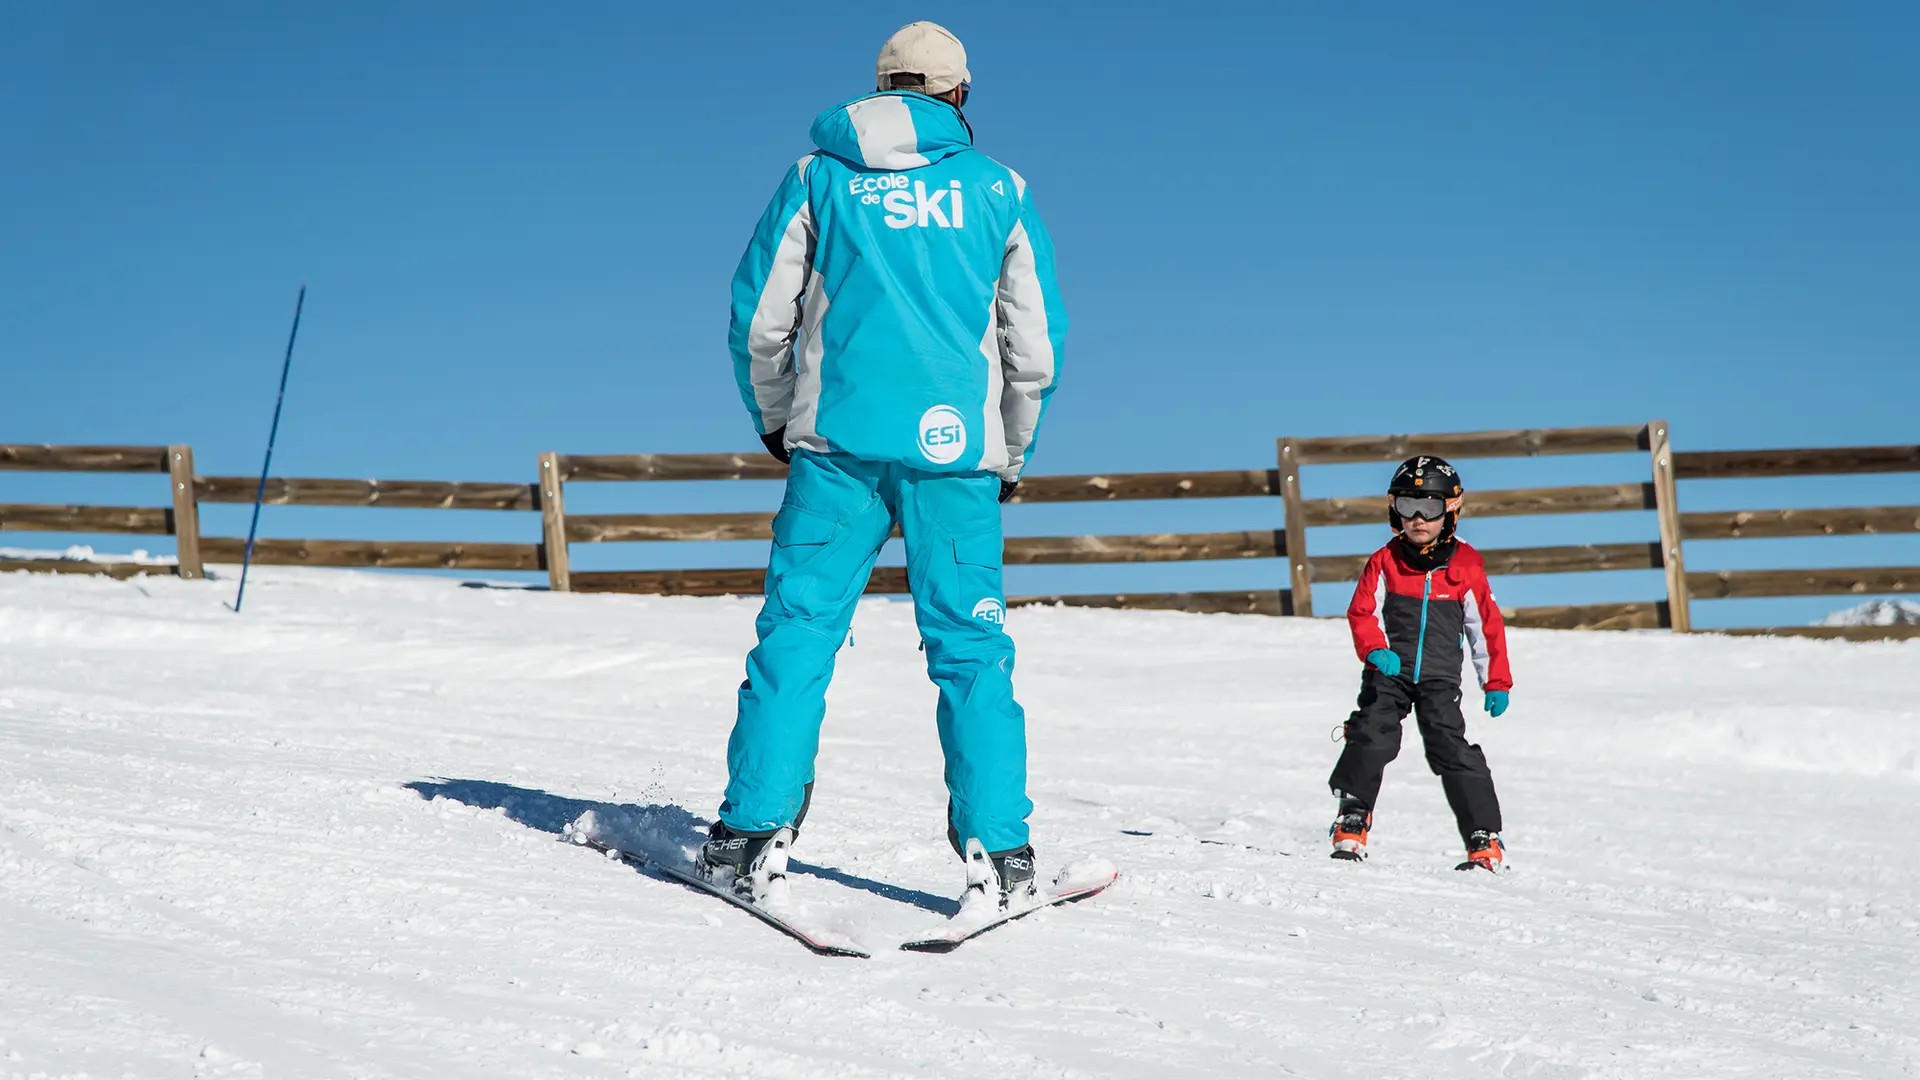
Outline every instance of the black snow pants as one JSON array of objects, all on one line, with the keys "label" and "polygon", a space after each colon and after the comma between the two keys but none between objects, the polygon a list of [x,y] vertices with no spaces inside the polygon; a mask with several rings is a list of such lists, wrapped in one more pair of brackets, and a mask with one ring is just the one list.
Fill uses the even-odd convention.
[{"label": "black snow pants", "polygon": [[1439,777],[1463,840],[1477,830],[1498,832],[1502,826],[1500,809],[1488,765],[1480,747],[1467,741],[1461,705],[1462,687],[1454,681],[1424,680],[1417,684],[1402,676],[1387,676],[1370,666],[1364,673],[1357,707],[1344,726],[1344,747],[1328,783],[1336,795],[1364,803],[1369,810],[1375,806],[1387,764],[1399,756],[1403,721],[1410,710],[1415,712],[1429,768]]}]

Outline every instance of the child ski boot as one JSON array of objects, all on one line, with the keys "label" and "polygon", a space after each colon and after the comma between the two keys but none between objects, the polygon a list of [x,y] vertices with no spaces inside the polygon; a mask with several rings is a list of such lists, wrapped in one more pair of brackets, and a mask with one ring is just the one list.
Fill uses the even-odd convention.
[{"label": "child ski boot", "polygon": [[1329,830],[1333,848],[1331,858],[1349,861],[1362,861],[1366,856],[1366,845],[1371,823],[1371,812],[1367,807],[1357,801],[1342,799],[1339,813]]},{"label": "child ski boot", "polygon": [[1482,830],[1472,833],[1467,840],[1467,859],[1455,868],[1460,871],[1483,869],[1492,872],[1498,872],[1503,866],[1504,847],[1498,833]]},{"label": "child ski boot", "polygon": [[1032,845],[995,854],[988,854],[978,840],[968,839],[965,849],[967,883],[962,902],[962,911],[977,910],[989,905],[1003,911],[1013,906],[1031,902],[1039,896],[1035,878],[1034,853]]},{"label": "child ski boot", "polygon": [[787,868],[789,850],[795,835],[791,828],[782,828],[766,835],[739,834],[720,822],[715,822],[695,861],[694,874],[712,884],[730,888],[739,897],[755,904],[777,902],[788,897]]}]

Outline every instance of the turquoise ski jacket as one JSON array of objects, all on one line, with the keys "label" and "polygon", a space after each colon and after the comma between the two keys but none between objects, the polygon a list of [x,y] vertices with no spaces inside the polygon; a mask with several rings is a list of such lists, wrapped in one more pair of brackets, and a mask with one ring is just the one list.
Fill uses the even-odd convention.
[{"label": "turquoise ski jacket", "polygon": [[1014,481],[1029,461],[1063,358],[1067,320],[1055,281],[1053,248],[1022,176],[973,148],[972,132],[958,110],[938,99],[904,90],[865,96],[820,114],[811,131],[817,149],[790,168],[761,220],[733,278],[729,341],[740,393],[761,435],[784,429],[786,446],[937,472],[990,472]]}]

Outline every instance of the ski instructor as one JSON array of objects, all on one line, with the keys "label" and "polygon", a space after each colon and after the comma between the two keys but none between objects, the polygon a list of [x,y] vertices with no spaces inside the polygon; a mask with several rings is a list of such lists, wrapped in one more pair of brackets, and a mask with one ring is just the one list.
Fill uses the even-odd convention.
[{"label": "ski instructor", "polygon": [[904,532],[908,576],[930,676],[939,689],[937,723],[949,793],[949,839],[966,864],[968,905],[1034,894],[1027,816],[1025,717],[1011,686],[1015,649],[1003,626],[1001,503],[1010,498],[1030,457],[1063,354],[1067,322],[1055,284],[1053,250],[1021,176],[976,150],[963,111],[971,89],[965,49],[953,34],[932,22],[915,22],[888,38],[877,59],[877,91],[825,111],[812,124],[813,151],[789,169],[761,220],[733,278],[729,343],[741,396],[770,454],[790,465],[752,650],[728,747],[729,784],[696,869],[757,903],[784,893],[787,851],[807,812],[833,662],[880,550],[896,524]]}]

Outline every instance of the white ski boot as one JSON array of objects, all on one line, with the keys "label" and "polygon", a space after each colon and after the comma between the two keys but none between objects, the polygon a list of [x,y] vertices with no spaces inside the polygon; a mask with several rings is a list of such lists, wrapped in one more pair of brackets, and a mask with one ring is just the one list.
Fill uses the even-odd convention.
[{"label": "white ski boot", "polygon": [[990,855],[977,839],[968,839],[965,849],[967,883],[962,902],[962,912],[1006,910],[1011,907],[1030,903],[1038,898],[1034,852],[1031,845]]}]

